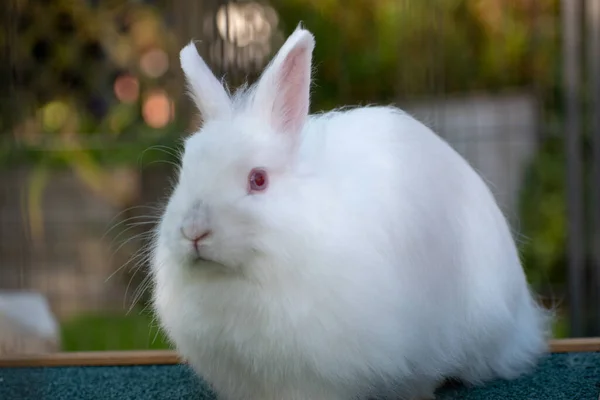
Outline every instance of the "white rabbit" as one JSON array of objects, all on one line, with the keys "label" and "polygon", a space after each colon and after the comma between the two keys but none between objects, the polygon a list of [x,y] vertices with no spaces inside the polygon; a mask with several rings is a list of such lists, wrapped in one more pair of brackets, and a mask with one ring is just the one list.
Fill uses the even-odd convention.
[{"label": "white rabbit", "polygon": [[179,57],[193,97],[204,121],[201,130],[186,139],[178,179],[157,230],[153,251],[154,307],[160,323],[180,353],[223,400],[343,400],[371,398],[408,399],[433,396],[434,389],[448,376],[476,385],[494,378],[513,378],[529,371],[546,350],[550,313],[537,305],[530,292],[509,227],[487,186],[462,157],[424,125],[394,107],[365,107],[308,116],[313,35],[299,26],[279,51],[256,84],[230,95],[190,44],[183,48]]}]

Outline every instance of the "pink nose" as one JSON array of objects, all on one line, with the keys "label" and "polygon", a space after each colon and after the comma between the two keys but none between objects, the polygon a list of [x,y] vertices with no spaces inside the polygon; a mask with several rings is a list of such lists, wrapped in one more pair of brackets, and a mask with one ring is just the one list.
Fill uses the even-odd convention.
[{"label": "pink nose", "polygon": [[195,236],[193,240],[192,240],[196,245],[199,241],[200,242],[205,239],[210,235],[210,231],[205,231],[199,235]]},{"label": "pink nose", "polygon": [[195,246],[200,242],[207,238],[212,233],[208,230],[204,230],[204,231],[199,230],[187,231],[182,227],[181,230],[182,235],[187,239],[192,242]]}]

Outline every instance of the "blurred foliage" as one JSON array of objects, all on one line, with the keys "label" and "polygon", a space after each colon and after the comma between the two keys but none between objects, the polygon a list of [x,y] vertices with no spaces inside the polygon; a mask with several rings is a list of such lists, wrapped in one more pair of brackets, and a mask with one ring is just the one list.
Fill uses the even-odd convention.
[{"label": "blurred foliage", "polygon": [[[0,131],[4,138],[0,155],[0,166],[7,167],[19,162],[50,166],[74,166],[83,156],[96,163],[127,162],[135,161],[133,154],[139,153],[165,135],[175,136],[182,130],[176,119],[158,128],[145,121],[143,102],[154,93],[161,93],[174,99],[181,90],[176,80],[176,72],[172,68],[155,77],[144,70],[144,57],[157,57],[153,52],[171,59],[176,51],[174,37],[157,9],[143,4],[122,1],[100,2],[94,6],[91,2],[66,0],[45,1],[15,0],[10,2],[13,6],[8,12],[14,21],[12,28],[0,34],[0,43],[9,43],[11,103],[0,111]],[[132,77],[127,88],[131,93],[128,99],[117,99],[116,80],[120,77]],[[11,118],[15,112],[20,114],[20,119]]]},{"label": "blurred foliage", "polygon": [[[524,236],[521,246],[522,257],[527,274],[532,282],[540,284],[554,284],[567,282],[567,242],[568,226],[566,196],[566,188],[567,184],[565,144],[562,136],[554,135],[542,143],[542,147],[525,175],[521,195],[521,229]],[[583,172],[582,181],[584,192],[584,204],[589,198],[591,189],[590,178],[592,164],[590,135],[584,135],[582,142]],[[589,243],[584,243],[584,262],[587,276],[592,267],[592,249]],[[584,214],[584,225],[589,216]]]},{"label": "blurred foliage", "polygon": [[[173,145],[182,130],[182,120],[174,118],[175,99],[181,90],[177,82],[175,70],[167,67],[176,53],[174,36],[157,8],[143,4],[124,1],[97,2],[65,0],[45,1],[11,0],[1,14],[10,27],[0,34],[0,43],[8,58],[10,101],[3,101],[0,116],[0,168],[14,168],[20,164],[31,165],[29,188],[26,200],[31,232],[35,241],[42,233],[43,218],[41,204],[49,176],[48,169],[69,167],[89,189],[117,207],[124,207],[120,193],[115,193],[108,169],[120,164],[139,166],[141,154],[152,145]],[[156,153],[148,153],[144,161],[151,162]]]},{"label": "blurred foliage", "polygon": [[520,226],[523,237],[521,244],[521,250],[524,266],[529,279],[534,283],[557,283],[564,282],[566,271],[566,253],[565,249],[567,232],[565,178],[565,159],[563,141],[558,138],[554,137],[544,142],[537,156],[525,176],[521,195]]},{"label": "blurred foliage", "polygon": [[[356,0],[350,3],[342,0],[271,0],[288,34],[300,20],[312,30],[318,39],[315,51],[316,69],[313,110],[317,111],[347,104],[394,102],[417,97],[527,86],[549,89],[556,76],[558,0],[437,0],[433,2],[386,0]],[[178,44],[160,9],[142,3],[124,1],[94,2],[66,0],[44,1],[16,0],[16,31],[9,39],[18,43],[11,55],[15,90],[15,106],[3,108],[3,115],[36,103],[31,117],[12,128],[1,122],[2,132],[13,131],[20,146],[16,152],[3,149],[0,160],[12,166],[19,156],[38,162],[58,140],[70,142],[80,135],[100,136],[108,162],[120,146],[130,147],[126,151],[143,149],[151,143],[152,133],[176,136],[184,127],[185,122],[177,118],[164,129],[152,129],[142,120],[140,101],[125,103],[115,98],[113,84],[117,76],[127,73],[139,78],[140,92],[147,92],[158,87],[176,95],[181,91],[178,66],[172,65],[160,79],[144,76],[139,66],[141,58],[150,48],[163,49],[175,64]],[[129,153],[117,159],[125,161],[136,159]],[[50,141],[50,146],[39,141]]]},{"label": "blurred foliage", "polygon": [[345,104],[398,101],[417,97],[477,91],[494,91],[512,87],[532,86],[547,87],[555,81],[558,46],[558,0],[438,0],[434,1],[356,0],[351,3],[341,0],[279,0],[273,2],[289,32],[301,19],[318,38],[314,57],[317,63],[316,84],[314,91],[314,110],[325,109]]},{"label": "blurred foliage", "polygon": [[561,339],[570,337],[570,333],[568,317],[563,313],[555,316],[555,317],[552,329],[552,338]]}]

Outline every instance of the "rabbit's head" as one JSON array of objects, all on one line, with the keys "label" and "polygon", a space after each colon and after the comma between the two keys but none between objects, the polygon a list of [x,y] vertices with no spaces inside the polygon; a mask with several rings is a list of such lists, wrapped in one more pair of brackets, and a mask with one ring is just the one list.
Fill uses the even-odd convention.
[{"label": "rabbit's head", "polygon": [[288,39],[265,70],[255,85],[231,95],[215,77],[200,56],[192,43],[183,48],[180,54],[181,65],[193,99],[203,119],[202,128],[186,139],[178,179],[160,224],[157,241],[159,257],[165,263],[183,265],[211,265],[230,271],[240,270],[246,262],[271,251],[281,251],[281,246],[276,240],[292,220],[298,221],[299,210],[293,208],[303,194],[298,170],[298,154],[304,126],[308,117],[312,51],[314,47],[314,39],[311,33],[299,27]]}]

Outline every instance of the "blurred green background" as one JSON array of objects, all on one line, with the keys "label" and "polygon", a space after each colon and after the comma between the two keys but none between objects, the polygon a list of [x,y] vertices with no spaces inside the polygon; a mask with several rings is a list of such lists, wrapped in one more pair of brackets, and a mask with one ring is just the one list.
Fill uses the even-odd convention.
[{"label": "blurred green background", "polygon": [[[561,26],[559,0],[282,0],[266,2],[188,1],[102,1],[68,0],[40,1],[11,0],[1,12],[5,29],[0,35],[5,62],[0,64],[3,92],[0,105],[0,169],[2,174],[3,216],[0,229],[2,289],[39,291],[48,298],[61,327],[61,348],[67,351],[160,348],[169,346],[148,312],[148,283],[144,258],[147,235],[165,198],[182,136],[192,132],[199,121],[185,96],[177,51],[192,38],[203,40],[198,46],[216,74],[225,74],[233,86],[253,78],[301,20],[317,39],[312,109],[313,113],[345,105],[387,103],[402,105],[481,95],[491,98],[518,91],[535,99],[535,151],[519,175],[517,201],[511,216],[530,283],[548,306],[558,306],[557,337],[569,336],[565,304],[566,272],[566,246],[565,159],[563,133]],[[583,165],[590,167],[589,151]],[[223,28],[226,17],[234,21]]]}]

